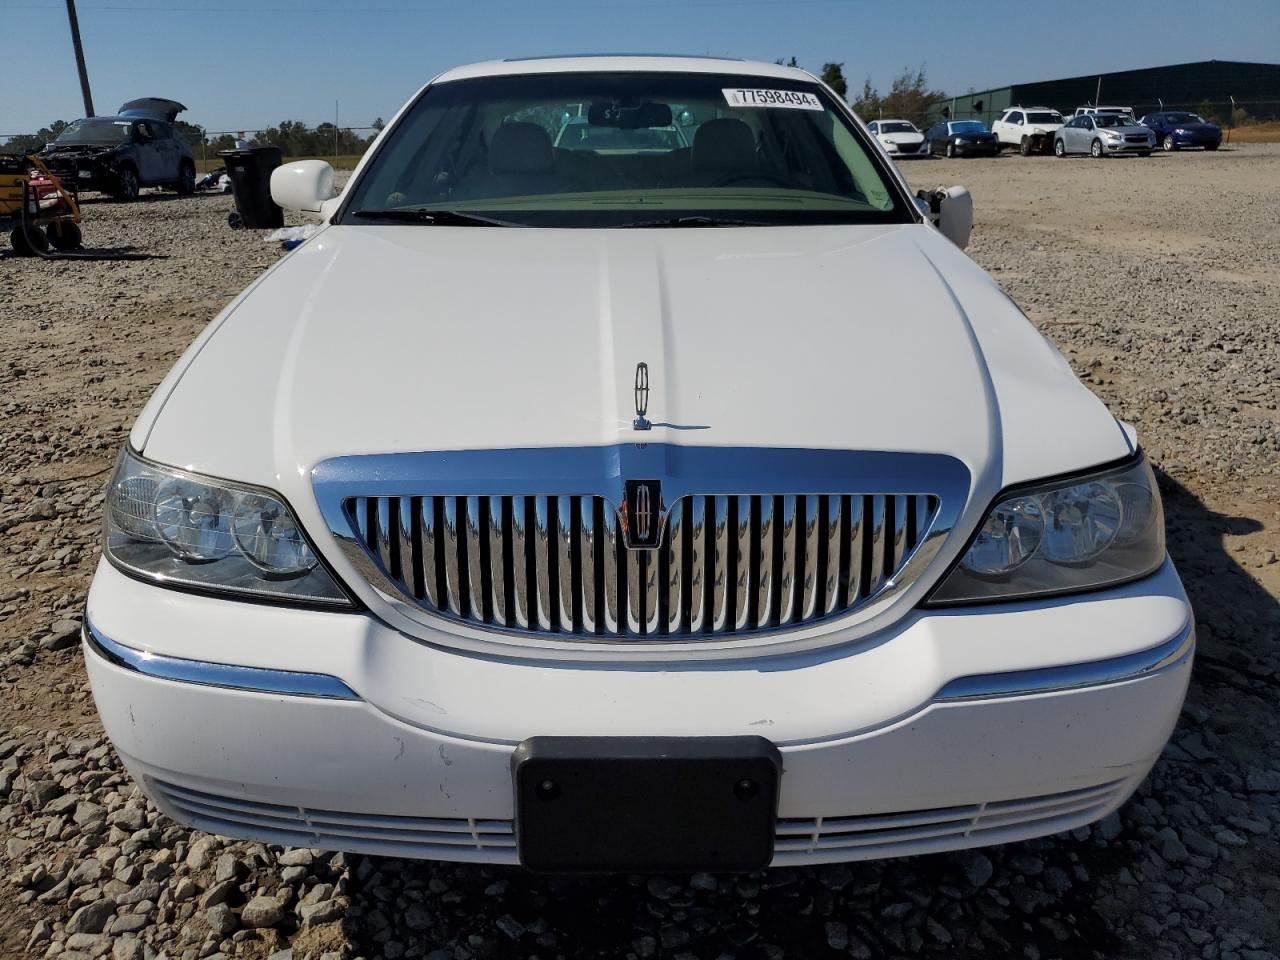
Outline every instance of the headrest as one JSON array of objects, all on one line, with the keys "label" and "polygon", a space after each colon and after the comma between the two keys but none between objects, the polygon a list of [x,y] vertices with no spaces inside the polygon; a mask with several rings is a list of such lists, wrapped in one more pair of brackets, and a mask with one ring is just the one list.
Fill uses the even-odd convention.
[{"label": "headrest", "polygon": [[755,165],[755,140],[750,128],[745,122],[735,118],[719,118],[707,121],[699,126],[695,135],[691,157],[692,166],[696,169],[724,170],[749,168]]},{"label": "headrest", "polygon": [[554,170],[553,148],[551,138],[544,128],[537,124],[528,122],[513,122],[500,125],[493,135],[489,151],[489,166],[492,173],[548,173]]}]

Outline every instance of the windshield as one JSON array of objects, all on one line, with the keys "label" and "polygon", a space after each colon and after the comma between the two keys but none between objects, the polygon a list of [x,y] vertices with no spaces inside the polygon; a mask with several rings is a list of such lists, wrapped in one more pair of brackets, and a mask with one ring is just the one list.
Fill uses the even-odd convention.
[{"label": "windshield", "polygon": [[339,216],[343,223],[378,223],[377,211],[401,211],[384,222],[445,222],[442,218],[405,217],[406,211],[423,210],[485,215],[508,225],[606,227],[684,219],[759,224],[911,222],[912,216],[879,156],[818,84],[771,78],[713,74],[597,72],[488,77],[448,82],[428,89],[404,114],[362,172]]},{"label": "windshield", "polygon": [[950,131],[957,134],[970,133],[984,133],[988,132],[984,123],[980,121],[963,121],[950,124]]},{"label": "windshield", "polygon": [[1036,124],[1060,124],[1064,122],[1062,116],[1055,112],[1036,112],[1028,114],[1027,118],[1029,123]]},{"label": "windshield", "polygon": [[879,132],[884,133],[910,133],[917,132],[916,128],[909,122],[902,121],[900,122],[881,122],[879,125]]},{"label": "windshield", "polygon": [[58,144],[113,144],[127,142],[130,138],[132,121],[103,118],[79,119],[66,127],[57,137],[54,142]]},{"label": "windshield", "polygon": [[1094,117],[1095,125],[1100,128],[1115,127],[1122,127],[1134,125],[1135,121],[1130,117],[1126,115],[1114,114],[1099,114]]},{"label": "windshield", "polygon": [[1205,123],[1206,121],[1198,115],[1190,113],[1179,113],[1177,114],[1170,114],[1166,115],[1166,122],[1179,123]]}]

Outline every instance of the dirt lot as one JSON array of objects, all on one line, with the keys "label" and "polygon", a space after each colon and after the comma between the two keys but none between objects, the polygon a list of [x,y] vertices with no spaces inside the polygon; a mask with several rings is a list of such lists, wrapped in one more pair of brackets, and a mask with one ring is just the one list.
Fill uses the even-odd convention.
[{"label": "dirt lot", "polygon": [[1280,721],[1280,562],[1280,145],[1246,145],[1219,152],[1098,161],[1043,158],[913,162],[906,170],[914,185],[965,183],[974,191],[977,221],[971,250],[1119,416],[1137,424],[1165,490],[1172,551],[1195,603],[1201,645],[1189,700],[1175,737],[1149,781],[1118,816],[1064,836],[964,854],[744,876],[546,880],[507,871],[289,851],[192,834],[155,812],[123,775],[96,721],[77,644],[78,620],[96,558],[102,484],[132,419],[173,360],[228,299],[280,254],[274,246],[225,227],[228,198],[148,196],[134,206],[89,203],[85,231],[89,244],[152,252],[144,262],[55,264],[0,258],[0,836],[0,956],[137,957],[267,956],[291,946],[291,957],[570,957],[791,958],[828,956],[1233,958],[1256,960],[1280,955]]}]

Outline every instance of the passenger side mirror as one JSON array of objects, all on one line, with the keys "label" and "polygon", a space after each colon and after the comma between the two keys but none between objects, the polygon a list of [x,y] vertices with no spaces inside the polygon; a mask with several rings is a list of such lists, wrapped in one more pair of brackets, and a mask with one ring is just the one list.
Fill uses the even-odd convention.
[{"label": "passenger side mirror", "polygon": [[932,191],[919,191],[917,195],[918,203],[929,218],[937,227],[942,234],[962,249],[966,248],[970,238],[973,219],[972,197],[966,187],[953,186],[949,188],[938,188]]},{"label": "passenger side mirror", "polygon": [[281,208],[316,214],[322,213],[322,205],[334,196],[334,171],[328,162],[313,159],[293,162],[281,165],[272,171],[270,185],[272,200]]}]

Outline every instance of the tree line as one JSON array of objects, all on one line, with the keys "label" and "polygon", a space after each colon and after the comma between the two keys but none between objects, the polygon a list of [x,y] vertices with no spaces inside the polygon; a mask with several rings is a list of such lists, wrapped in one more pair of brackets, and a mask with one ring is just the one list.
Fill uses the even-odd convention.
[{"label": "tree line", "polygon": [[[370,124],[366,136],[351,128],[337,128],[327,121],[312,127],[300,120],[286,120],[261,130],[209,135],[200,125],[181,120],[174,122],[175,131],[187,140],[194,150],[212,155],[219,151],[233,149],[238,139],[247,139],[251,146],[272,145],[279,147],[286,157],[363,154],[385,124],[380,116]],[[887,93],[882,94],[867,77],[860,93],[850,101],[854,111],[866,121],[882,118],[905,118],[922,127],[927,123],[930,104],[947,96],[943,91],[929,88],[925,68],[905,68],[893,81]],[[32,152],[52,141],[68,125],[68,121],[58,120],[32,134],[14,136],[0,146],[0,152]],[[841,62],[827,62],[822,65],[819,78],[843,99],[849,100],[849,90]],[[785,64],[798,67],[797,59],[792,56]]]},{"label": "tree line", "polygon": [[[358,155],[364,152],[385,124],[380,116],[370,124],[367,136],[350,128],[338,128],[328,122],[312,127],[300,120],[285,120],[274,126],[255,131],[231,132],[209,135],[201,126],[178,119],[173,125],[177,134],[187,140],[194,150],[212,155],[218,151],[233,149],[238,139],[247,139],[251,146],[278,145],[286,157],[344,155]],[[30,153],[51,142],[69,125],[67,121],[57,120],[31,134],[13,136],[0,146],[0,153]]]},{"label": "tree line", "polygon": [[[888,93],[882,94],[873,84],[869,76],[864,82],[862,91],[850,101],[848,82],[844,75],[842,62],[828,62],[823,64],[819,75],[821,80],[843,99],[849,102],[855,113],[866,122],[882,118],[907,119],[923,129],[929,119],[930,104],[947,97],[943,90],[930,89],[924,65],[917,68],[906,68],[893,80]],[[799,66],[794,55],[785,64],[794,67]],[[783,65],[785,61],[780,58],[776,62]]]}]

